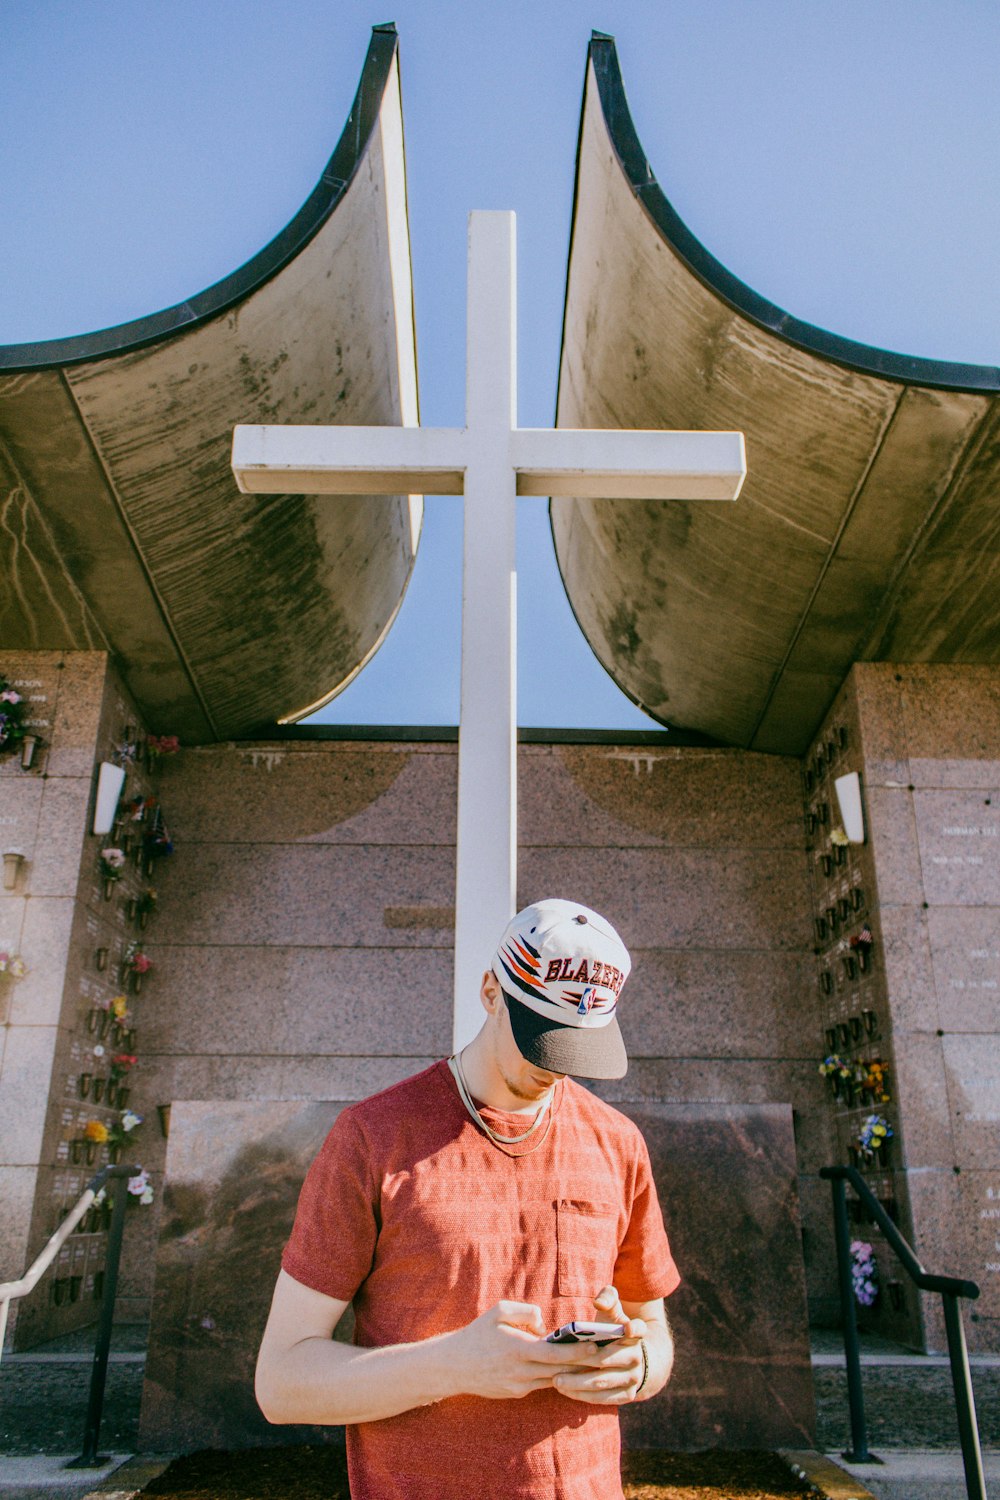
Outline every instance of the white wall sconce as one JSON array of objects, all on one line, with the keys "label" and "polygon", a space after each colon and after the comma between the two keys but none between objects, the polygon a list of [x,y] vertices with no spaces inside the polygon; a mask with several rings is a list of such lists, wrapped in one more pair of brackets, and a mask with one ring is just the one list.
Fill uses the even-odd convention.
[{"label": "white wall sconce", "polygon": [[92,829],[94,835],[103,836],[110,832],[114,824],[115,815],[125,778],[125,769],[110,762],[101,762],[99,769],[96,798]]},{"label": "white wall sconce", "polygon": [[865,844],[865,824],[859,773],[853,772],[837,778],[834,785],[844,831],[849,842],[853,844]]},{"label": "white wall sconce", "polygon": [[20,851],[11,849],[3,852],[3,885],[5,890],[12,891],[16,889],[21,868],[26,862],[26,856]]}]

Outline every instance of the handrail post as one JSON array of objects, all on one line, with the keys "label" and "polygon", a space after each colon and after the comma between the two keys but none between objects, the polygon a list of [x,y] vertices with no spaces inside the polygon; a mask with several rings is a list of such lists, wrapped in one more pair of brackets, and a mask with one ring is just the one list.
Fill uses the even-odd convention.
[{"label": "handrail post", "polygon": [[952,1293],[942,1293],[942,1297],[963,1462],[968,1500],[986,1500],[985,1481],[966,1340],[957,1297]]},{"label": "handrail post", "polygon": [[850,1263],[849,1233],[846,1206],[846,1185],[842,1176],[832,1176],[831,1181],[841,1309],[842,1316],[851,1428],[851,1449],[841,1455],[851,1462],[860,1463],[872,1462],[872,1458],[868,1451],[864,1400],[861,1376],[860,1357]]},{"label": "handrail post", "polygon": [[120,1184],[114,1195],[105,1262],[103,1294],[96,1336],[89,1396],[84,1429],[83,1452],[66,1468],[86,1468],[99,1467],[103,1461],[97,1453],[105,1390],[120,1258],[127,1205],[127,1181],[140,1170],[134,1166],[116,1166],[109,1169],[108,1178]]}]

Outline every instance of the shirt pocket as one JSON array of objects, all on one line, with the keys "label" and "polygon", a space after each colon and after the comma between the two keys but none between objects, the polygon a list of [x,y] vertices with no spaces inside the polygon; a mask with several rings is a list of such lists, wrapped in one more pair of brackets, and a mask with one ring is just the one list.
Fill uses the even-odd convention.
[{"label": "shirt pocket", "polygon": [[613,1205],[581,1199],[563,1199],[556,1202],[557,1256],[557,1291],[560,1296],[592,1298],[603,1287],[612,1283],[618,1248],[617,1237],[617,1213]]}]

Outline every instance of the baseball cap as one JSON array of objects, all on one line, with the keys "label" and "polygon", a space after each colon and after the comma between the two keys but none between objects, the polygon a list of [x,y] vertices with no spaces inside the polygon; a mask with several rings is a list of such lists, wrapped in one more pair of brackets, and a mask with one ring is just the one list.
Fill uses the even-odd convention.
[{"label": "baseball cap", "polygon": [[515,1041],[524,1059],[546,1070],[590,1078],[620,1078],[627,1072],[628,1061],[616,1014],[618,996],[631,968],[631,958],[615,928],[602,916],[582,904],[560,899],[545,899],[523,909],[509,922],[497,949],[491,968],[505,995]]}]

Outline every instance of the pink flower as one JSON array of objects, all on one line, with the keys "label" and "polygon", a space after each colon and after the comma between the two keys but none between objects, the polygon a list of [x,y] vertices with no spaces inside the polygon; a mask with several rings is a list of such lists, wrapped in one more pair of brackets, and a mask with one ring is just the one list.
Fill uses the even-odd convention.
[{"label": "pink flower", "polygon": [[138,974],[144,974],[150,970],[152,966],[152,961],[148,956],[140,952],[134,955],[129,962],[129,965],[134,972]]},{"label": "pink flower", "polygon": [[4,701],[12,704],[16,704],[22,701],[22,696],[12,689],[8,689],[0,693],[0,701]]}]

